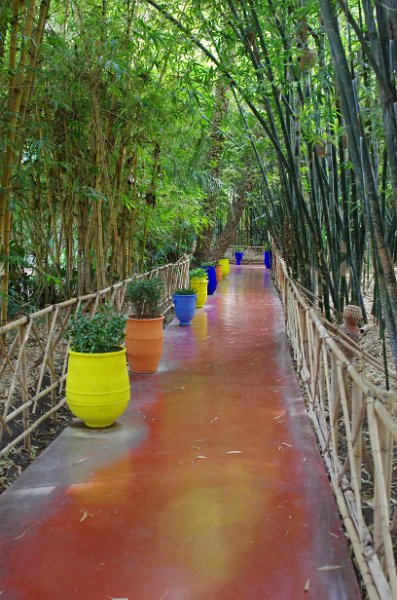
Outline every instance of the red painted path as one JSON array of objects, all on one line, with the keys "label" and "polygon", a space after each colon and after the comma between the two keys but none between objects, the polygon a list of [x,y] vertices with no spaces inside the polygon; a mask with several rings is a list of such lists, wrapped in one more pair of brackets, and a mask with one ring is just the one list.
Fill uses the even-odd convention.
[{"label": "red painted path", "polygon": [[[361,598],[331,491],[305,411],[286,343],[282,310],[268,273],[261,266],[236,266],[205,307],[197,312],[193,326],[183,328],[173,323],[165,332],[164,360],[157,375],[132,375],[132,400],[129,409],[117,425],[106,430],[89,430],[77,424],[64,432],[0,499],[0,600],[260,600],[355,600]],[[325,566],[337,566],[335,570],[318,570]],[[306,581],[310,580],[309,590],[304,592]]]}]

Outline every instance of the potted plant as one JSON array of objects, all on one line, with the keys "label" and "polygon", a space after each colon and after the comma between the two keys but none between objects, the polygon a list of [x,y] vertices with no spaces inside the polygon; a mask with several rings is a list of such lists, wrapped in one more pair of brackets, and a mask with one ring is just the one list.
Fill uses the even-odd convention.
[{"label": "potted plant", "polygon": [[272,252],[270,244],[265,247],[264,258],[264,263],[267,269],[271,269],[272,267]]},{"label": "potted plant", "polygon": [[190,325],[191,322],[195,313],[197,296],[194,289],[190,288],[181,288],[174,291],[173,297],[173,301],[174,305],[175,313],[180,322],[180,326]]},{"label": "potted plant", "polygon": [[222,257],[218,262],[222,269],[222,277],[224,278],[228,276],[230,272],[230,266],[229,259],[226,257]]},{"label": "potted plant", "polygon": [[112,307],[105,305],[91,318],[78,311],[71,320],[66,332],[66,336],[70,342],[68,369],[66,381],[66,401],[72,413],[83,420],[88,427],[101,428],[110,426],[118,416],[123,413],[128,404],[130,396],[130,387],[125,355],[127,351],[121,346],[124,335],[125,319]]},{"label": "potted plant", "polygon": [[209,262],[202,263],[201,268],[205,269],[207,273],[208,280],[208,284],[207,289],[208,295],[212,295],[215,291],[217,286],[217,282],[215,266],[215,262],[213,261],[207,261]]},{"label": "potted plant", "polygon": [[208,279],[206,270],[202,268],[198,268],[190,271],[189,275],[190,277],[190,285],[192,289],[193,289],[197,296],[196,303],[196,308],[200,308],[203,307],[207,299],[207,293]]},{"label": "potted plant", "polygon": [[218,262],[215,266],[216,275],[217,281],[217,285],[222,279],[222,267]]},{"label": "potted plant", "polygon": [[163,345],[163,317],[161,313],[162,308],[164,287],[162,279],[158,277],[148,279],[136,279],[127,285],[126,296],[133,306],[134,314],[127,318],[125,341],[128,361],[131,371],[139,373],[151,373],[157,370],[161,357]]},{"label": "potted plant", "polygon": [[240,265],[242,261],[244,252],[242,248],[237,247],[235,250],[234,254],[235,256],[237,266],[238,265]]}]

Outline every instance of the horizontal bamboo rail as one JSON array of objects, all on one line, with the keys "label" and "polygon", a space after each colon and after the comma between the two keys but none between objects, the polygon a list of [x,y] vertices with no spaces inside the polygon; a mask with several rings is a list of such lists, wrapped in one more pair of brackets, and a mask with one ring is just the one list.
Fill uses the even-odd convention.
[{"label": "horizontal bamboo rail", "polygon": [[[320,448],[360,573],[370,600],[397,600],[397,580],[393,541],[393,532],[397,525],[397,478],[393,476],[394,451],[397,440],[396,391],[387,391],[375,386],[362,375],[365,362],[382,372],[382,365],[342,335],[334,325],[325,320],[313,303],[312,295],[307,296],[301,286],[297,286],[290,277],[285,263],[276,254],[274,264],[274,278],[282,299],[286,321],[286,327],[297,369],[306,391],[308,411],[318,438]],[[390,379],[395,387],[396,374],[391,372]]]},{"label": "horizontal bamboo rail", "polygon": [[100,291],[71,299],[45,308],[33,314],[25,316],[0,327],[0,382],[5,383],[0,389],[0,457],[4,456],[21,443],[29,450],[31,446],[31,435],[41,423],[50,417],[57,419],[57,411],[65,404],[64,389],[67,371],[67,355],[68,344],[64,336],[69,320],[78,308],[91,311],[92,316],[103,302],[107,302],[115,306],[120,313],[128,314],[129,308],[125,296],[127,286],[133,279],[159,277],[164,281],[163,314],[167,313],[172,305],[172,296],[175,289],[188,286],[190,257],[184,256],[176,263],[159,267],[149,272],[134,276]]}]

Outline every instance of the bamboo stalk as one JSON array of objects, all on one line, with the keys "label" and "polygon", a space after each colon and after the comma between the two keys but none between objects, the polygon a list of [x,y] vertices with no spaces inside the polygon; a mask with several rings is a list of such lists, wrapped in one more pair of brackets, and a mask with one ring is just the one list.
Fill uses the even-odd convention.
[{"label": "bamboo stalk", "polygon": [[[56,306],[52,319],[51,325],[46,346],[45,353],[43,359],[38,381],[37,388],[40,389],[41,387],[45,371],[51,353],[52,345],[52,338],[59,311],[59,306]],[[36,411],[37,402],[35,402],[32,411],[34,415]]]},{"label": "bamboo stalk", "polygon": [[364,413],[363,392],[356,382],[352,382],[352,421],[353,441],[354,465],[357,473],[359,473],[358,482],[359,487],[361,490],[361,476],[362,454],[362,424]]},{"label": "bamboo stalk", "polygon": [[[1,288],[2,296],[0,318],[0,324],[3,324],[7,322],[8,310],[8,298],[9,276],[10,265],[8,260],[10,251],[11,232],[12,214],[7,208],[4,220],[3,235],[3,253],[4,257],[3,264],[3,272],[1,280]],[[0,233],[0,241],[1,239],[1,231]]]},{"label": "bamboo stalk", "polygon": [[[363,402],[360,413],[358,416],[355,428],[354,429],[352,425],[352,442],[353,448],[355,451],[355,445],[358,444],[362,447],[362,437],[361,439],[362,431],[362,426],[366,412],[366,406]],[[347,457],[343,466],[343,468],[340,474],[340,478],[344,477],[349,466],[349,457]],[[358,467],[357,472],[361,474],[361,459]],[[361,481],[359,480],[358,482],[361,488]],[[356,457],[356,453],[354,451],[354,456]]]},{"label": "bamboo stalk", "polygon": [[313,376],[315,375],[314,362],[313,353],[314,355],[314,340],[313,327],[308,313],[306,311],[305,315],[306,335],[307,341],[307,345],[306,352],[308,356],[308,361],[306,359],[306,363],[308,362],[309,366],[309,371],[311,378],[311,383],[313,386]]},{"label": "bamboo stalk", "polygon": [[314,374],[312,380],[312,388],[311,393],[314,400],[316,395],[316,391],[318,383],[318,378],[320,366],[320,360],[322,343],[322,339],[317,335],[316,338],[316,342],[314,354]]},{"label": "bamboo stalk", "polygon": [[388,430],[397,443],[397,423],[389,417],[391,417],[389,412],[384,407],[383,403],[376,399],[374,401],[374,408],[378,416],[381,420],[383,424]]},{"label": "bamboo stalk", "polygon": [[64,355],[62,369],[59,384],[58,394],[61,395],[63,392],[64,382],[66,382],[67,371],[68,363],[68,351],[70,347],[70,344],[68,344]]},{"label": "bamboo stalk", "polygon": [[[16,382],[20,377],[18,374],[23,355],[21,351],[24,347],[28,338],[32,323],[29,323],[26,331],[25,332],[25,336],[22,346],[20,341],[20,345],[18,357],[16,362],[15,367],[13,367],[14,374],[9,389],[7,398],[5,404],[3,413],[3,417],[7,417],[9,407],[11,402],[11,399],[15,389]],[[25,393],[29,394],[28,390],[25,387]],[[0,344],[3,344],[1,337],[0,338]],[[19,336],[19,327],[18,329],[18,338]]]},{"label": "bamboo stalk", "polygon": [[331,436],[333,447],[334,456],[338,454],[339,442],[339,435],[337,426],[338,418],[338,412],[340,404],[340,392],[338,384],[337,375],[337,365],[338,365],[336,357],[332,353],[331,358],[331,393],[328,399],[330,410],[330,418]]},{"label": "bamboo stalk", "polygon": [[[57,343],[57,340],[55,339],[53,344],[50,345],[50,350],[48,358],[48,363],[50,374],[49,373],[50,378],[51,398],[51,402],[52,406],[55,406],[57,402],[56,386],[54,387],[54,383],[57,383],[56,378],[55,371],[54,354]],[[53,330],[50,315],[47,315],[47,327],[48,337],[51,338]],[[53,414],[53,420],[56,424],[57,418],[57,414],[55,411]]]}]

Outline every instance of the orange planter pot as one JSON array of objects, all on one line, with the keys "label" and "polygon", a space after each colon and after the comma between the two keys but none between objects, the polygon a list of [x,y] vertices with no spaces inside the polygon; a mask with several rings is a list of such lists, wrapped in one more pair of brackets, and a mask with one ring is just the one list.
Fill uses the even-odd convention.
[{"label": "orange planter pot", "polygon": [[128,318],[126,322],[126,328],[125,343],[128,361],[131,371],[138,373],[151,373],[157,371],[162,354],[163,342],[163,316],[151,319],[144,319]]},{"label": "orange planter pot", "polygon": [[217,265],[215,268],[216,272],[217,283],[219,283],[222,279],[222,269],[221,265]]}]

